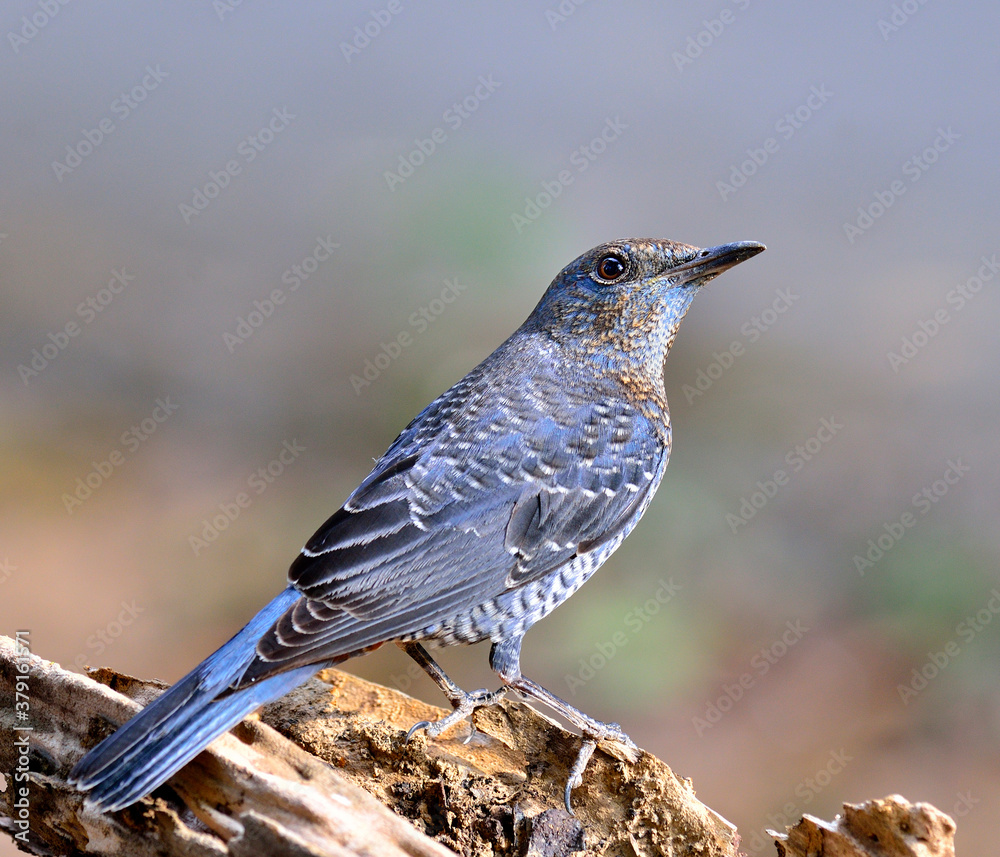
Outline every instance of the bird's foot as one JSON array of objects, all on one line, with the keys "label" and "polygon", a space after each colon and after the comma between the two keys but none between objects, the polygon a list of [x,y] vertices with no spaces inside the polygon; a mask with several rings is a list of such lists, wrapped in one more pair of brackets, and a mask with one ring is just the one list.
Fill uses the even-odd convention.
[{"label": "bird's foot", "polygon": [[[407,733],[406,739],[408,742],[417,731],[424,730],[426,735],[433,738],[439,736],[452,726],[466,719],[478,708],[495,704],[505,695],[507,688],[503,687],[495,691],[491,691],[485,688],[470,692],[460,691],[449,699],[455,709],[447,716],[435,721],[421,721],[413,725]],[[462,742],[466,744],[472,739],[476,732],[475,726],[470,720],[470,732]]]},{"label": "bird's foot", "polygon": [[621,744],[629,751],[638,752],[638,747],[624,732],[618,723],[604,723],[586,718],[590,721],[584,731],[584,740],[569,773],[564,793],[564,801],[568,814],[573,815],[571,796],[573,790],[582,784],[584,772],[596,748],[599,741],[611,741]]}]

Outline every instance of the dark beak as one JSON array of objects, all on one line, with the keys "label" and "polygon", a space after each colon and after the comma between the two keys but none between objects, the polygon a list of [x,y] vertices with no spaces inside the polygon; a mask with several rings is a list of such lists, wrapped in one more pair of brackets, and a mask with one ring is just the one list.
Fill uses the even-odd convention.
[{"label": "dark beak", "polygon": [[710,279],[765,250],[765,245],[751,241],[742,241],[718,246],[701,250],[691,259],[667,271],[667,277],[675,286],[697,281]]}]

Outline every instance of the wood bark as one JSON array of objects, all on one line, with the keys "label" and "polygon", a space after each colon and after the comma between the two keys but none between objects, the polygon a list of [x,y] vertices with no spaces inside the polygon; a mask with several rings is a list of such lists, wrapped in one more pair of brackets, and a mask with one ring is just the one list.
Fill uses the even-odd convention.
[{"label": "wood bark", "polygon": [[829,823],[807,814],[784,834],[769,831],[777,840],[779,857],[955,857],[954,840],[956,825],[951,817],[927,803],[912,804],[900,796],[892,795],[885,798],[857,804],[844,804],[844,812]]},{"label": "wood bark", "polygon": [[[690,781],[676,777],[663,762],[642,751],[633,759],[618,745],[601,746],[592,758],[581,787],[573,791],[574,817],[562,807],[562,789],[581,740],[525,705],[507,700],[474,714],[475,733],[466,744],[470,725],[462,723],[438,739],[404,737],[414,722],[441,717],[446,712],[403,694],[331,669],[260,711],[220,738],[149,797],[117,813],[95,813],[65,781],[71,766],[88,750],[161,692],[164,686],[99,668],[84,677],[20,650],[11,638],[0,639],[0,827],[32,854],[180,855],[186,857],[261,855],[360,855],[430,857],[457,853],[479,857],[554,857],[572,854],[737,857],[739,838],[733,825],[697,800]],[[27,701],[27,719],[19,719],[18,700]],[[783,839],[788,857],[799,854]]]}]

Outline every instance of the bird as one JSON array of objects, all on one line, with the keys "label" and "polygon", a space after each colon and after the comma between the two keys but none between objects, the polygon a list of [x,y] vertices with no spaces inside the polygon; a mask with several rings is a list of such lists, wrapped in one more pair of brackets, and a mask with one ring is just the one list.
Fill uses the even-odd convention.
[{"label": "bird", "polygon": [[[672,435],[664,381],[664,362],[694,297],[709,280],[766,249],[762,243],[745,241],[703,248],[663,239],[622,239],[599,245],[570,263],[556,276],[524,323],[489,356],[412,419],[345,502],[306,543],[289,568],[286,587],[225,644],[78,761],[68,779],[97,811],[121,810],[156,789],[213,741],[263,704],[279,698],[323,669],[393,642],[418,663],[442,691],[454,710],[442,719],[415,723],[407,737],[422,729],[433,738],[511,691],[549,707],[581,732],[581,745],[563,790],[566,810],[598,742],[610,741],[638,750],[619,724],[597,721],[522,674],[519,657],[525,632],[577,591],[624,541],[648,508],[667,467]],[[472,644],[490,640],[489,664],[502,683],[498,690],[463,691],[443,672],[427,648]]]}]

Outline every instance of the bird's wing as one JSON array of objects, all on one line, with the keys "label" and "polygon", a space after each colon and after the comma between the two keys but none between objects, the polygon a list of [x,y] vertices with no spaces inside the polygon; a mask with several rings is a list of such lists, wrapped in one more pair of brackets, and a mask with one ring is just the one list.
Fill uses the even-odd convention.
[{"label": "bird's wing", "polygon": [[259,677],[295,665],[357,651],[448,621],[497,596],[556,570],[577,555],[597,549],[633,522],[659,481],[668,450],[646,418],[622,400],[564,402],[559,409],[536,407],[539,391],[519,390],[483,409],[465,395],[461,408],[445,394],[406,428],[347,502],[311,538],[289,571],[290,582],[306,596],[289,610],[257,648],[269,666],[251,670]]}]

